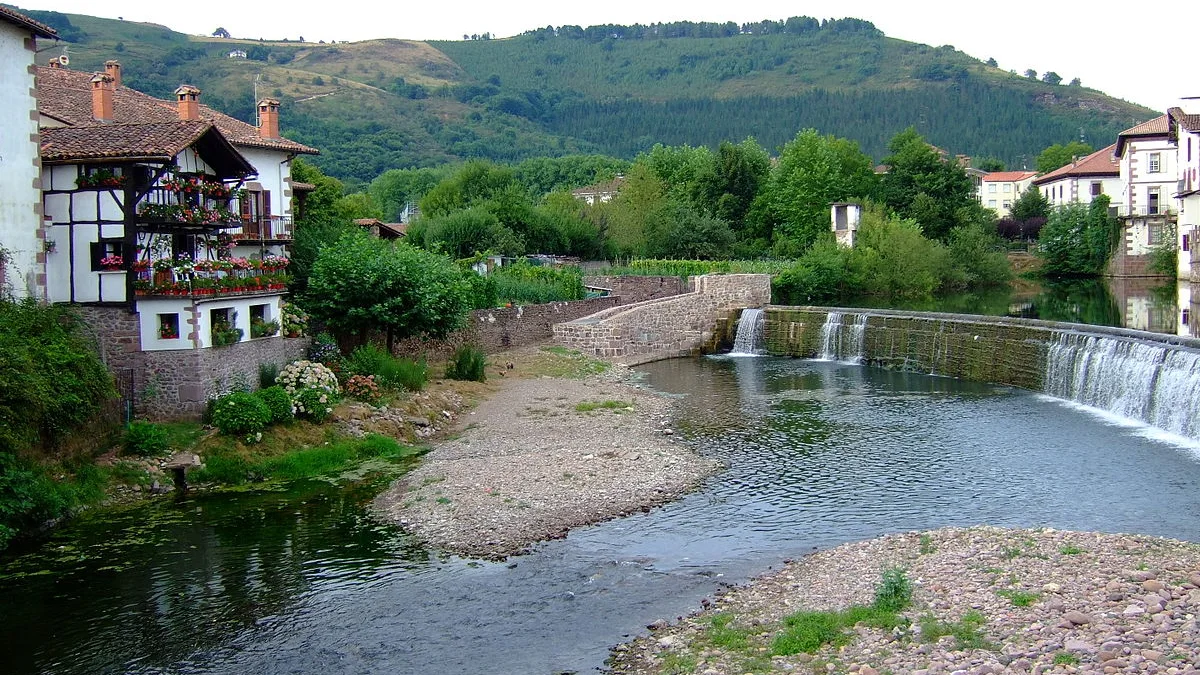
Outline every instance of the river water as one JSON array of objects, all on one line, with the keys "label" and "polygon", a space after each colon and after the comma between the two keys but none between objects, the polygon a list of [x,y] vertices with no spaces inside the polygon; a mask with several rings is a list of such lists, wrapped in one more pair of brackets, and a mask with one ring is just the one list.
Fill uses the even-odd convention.
[{"label": "river water", "polygon": [[811,550],[889,532],[978,523],[1150,533],[1200,541],[1200,454],[1194,448],[1160,442],[1049,398],[1014,389],[836,363],[782,358],[717,358],[657,362],[641,368],[647,385],[683,398],[678,428],[687,441],[730,467],[682,500],[642,514],[580,529],[503,564],[471,561],[424,550],[398,530],[373,519],[364,508],[380,484],[309,481],[275,491],[196,496],[85,516],[61,528],[37,549],[12,552],[0,559],[0,673],[536,673],[595,672],[611,647],[660,617],[673,619],[698,607],[700,599]]}]

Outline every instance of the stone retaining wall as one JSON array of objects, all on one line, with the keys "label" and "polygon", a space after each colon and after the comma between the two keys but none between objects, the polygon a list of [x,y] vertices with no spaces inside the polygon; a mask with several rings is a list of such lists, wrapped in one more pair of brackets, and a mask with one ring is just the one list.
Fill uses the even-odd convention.
[{"label": "stone retaining wall", "polygon": [[714,325],[734,312],[747,307],[761,307],[770,301],[770,277],[766,275],[741,274],[737,275],[704,275],[694,279],[694,290],[683,295],[654,299],[602,312],[553,327],[555,341],[593,356],[617,359],[629,363],[638,363],[698,352],[704,343],[712,340]]},{"label": "stone retaining wall", "polygon": [[609,289],[612,294],[620,296],[623,304],[632,304],[648,300],[679,295],[691,291],[687,280],[677,276],[613,276],[592,275],[582,277],[585,286]]},{"label": "stone retaining wall", "polygon": [[866,315],[867,321],[863,344],[863,358],[871,365],[1009,385],[1037,391],[1042,391],[1048,347],[1058,333],[1069,331],[1140,339],[1194,348],[1200,343],[1189,338],[1106,327],[1003,317],[839,308],[768,306],[764,313],[764,337],[767,350],[771,354],[813,358],[820,352],[822,329],[830,312]]}]

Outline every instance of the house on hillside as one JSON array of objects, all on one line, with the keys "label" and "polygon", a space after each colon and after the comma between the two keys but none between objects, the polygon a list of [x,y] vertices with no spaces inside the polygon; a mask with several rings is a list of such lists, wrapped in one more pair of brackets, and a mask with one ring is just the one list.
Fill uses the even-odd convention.
[{"label": "house on hillside", "polygon": [[109,61],[105,72],[92,74],[57,68],[38,68],[42,206],[46,238],[57,243],[44,257],[49,301],[76,303],[95,331],[107,363],[138,412],[159,417],[181,417],[202,414],[208,398],[238,385],[255,386],[258,365],[268,363],[280,365],[301,355],[303,344],[279,337],[285,291],[286,246],[292,233],[290,161],[297,154],[317,151],[278,136],[278,102],[267,98],[259,103],[260,124],[257,128],[201,105],[199,89],[185,84],[176,89],[174,102],[163,101],[122,86],[119,62]]},{"label": "house on hillside", "polygon": [[1176,184],[1173,193],[1178,209],[1179,278],[1194,281],[1200,281],[1200,259],[1193,260],[1192,250],[1200,233],[1200,97],[1182,99],[1179,105],[1168,110],[1168,138],[1175,144],[1177,156],[1175,166]]},{"label": "house on hillside", "polygon": [[1108,272],[1111,276],[1155,276],[1148,268],[1154,248],[1171,241],[1176,234],[1177,211],[1172,200],[1177,191],[1176,166],[1176,147],[1171,135],[1166,114],[1120,132],[1113,152],[1119,163],[1122,192],[1113,201],[1115,212],[1121,223],[1122,239],[1110,262]]},{"label": "house on hillside", "polygon": [[1037,174],[1033,171],[1004,171],[987,173],[981,178],[979,190],[982,205],[996,212],[1001,219],[1010,216],[1012,205],[1024,190],[1028,188]]},{"label": "house on hillside", "polygon": [[1034,179],[1031,184],[1041,191],[1050,206],[1054,207],[1077,203],[1088,204],[1095,198],[1101,195],[1107,195],[1112,200],[1117,198],[1122,192],[1119,163],[1114,153],[1115,143],[1089,155]]},{"label": "house on hillside", "polygon": [[0,196],[0,296],[45,298],[46,280],[43,266],[47,248],[54,244],[46,240],[42,225],[39,146],[35,81],[35,59],[38,39],[56,39],[56,33],[53,29],[4,6],[0,6],[0,100],[5,101],[0,107]]},{"label": "house on hillside", "polygon": [[375,237],[387,240],[394,240],[401,239],[407,236],[407,225],[402,223],[385,223],[375,218],[362,218],[353,220],[355,225],[366,229]]},{"label": "house on hillside", "polygon": [[625,180],[624,176],[618,175],[611,181],[595,184],[572,190],[571,194],[576,198],[581,200],[589,204],[597,204],[607,202],[614,198],[619,192]]},{"label": "house on hillside", "polygon": [[248,55],[246,51],[241,49],[235,49],[228,52],[227,58],[234,59],[247,59]]}]

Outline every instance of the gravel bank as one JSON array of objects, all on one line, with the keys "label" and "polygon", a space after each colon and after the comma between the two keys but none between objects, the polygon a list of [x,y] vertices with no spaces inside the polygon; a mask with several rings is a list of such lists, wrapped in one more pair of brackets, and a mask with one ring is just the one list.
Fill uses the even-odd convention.
[{"label": "gravel bank", "polygon": [[621,368],[579,380],[556,377],[505,378],[497,391],[460,419],[460,435],[437,445],[418,468],[377,498],[375,505],[387,517],[423,538],[430,546],[467,556],[497,559],[522,552],[538,541],[565,536],[569,529],[644,510],[682,495],[720,467],[673,440],[670,428],[670,400],[624,382]]},{"label": "gravel bank", "polygon": [[[1200,670],[1200,632],[1196,629],[1200,607],[1200,544],[1144,536],[979,527],[893,535],[815,553],[705,604],[709,607],[671,626],[657,622],[651,635],[614,648],[611,666],[616,673],[695,673],[706,675],[777,672],[854,673],[861,675],[991,675],[995,673],[1192,673]],[[800,610],[834,610],[872,602],[874,589],[885,569],[901,565],[914,584],[913,603],[903,614],[912,624],[890,632],[858,625],[844,648],[824,647],[812,654],[772,656],[771,644],[785,616]],[[959,627],[960,635],[929,639],[940,628]]]}]

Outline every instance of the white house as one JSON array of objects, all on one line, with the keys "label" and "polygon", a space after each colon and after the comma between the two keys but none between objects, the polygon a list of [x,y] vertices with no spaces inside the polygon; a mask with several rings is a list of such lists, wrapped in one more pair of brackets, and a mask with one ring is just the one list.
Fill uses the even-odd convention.
[{"label": "white house", "polygon": [[1194,281],[1200,280],[1200,263],[1193,269],[1192,248],[1197,244],[1197,236],[1200,232],[1200,97],[1182,99],[1179,106],[1173,107],[1168,111],[1168,124],[1169,134],[1176,147],[1176,184],[1173,193],[1178,209],[1179,278]]},{"label": "white house", "polygon": [[1122,225],[1123,245],[1119,246],[1110,264],[1109,273],[1115,276],[1154,276],[1147,268],[1152,250],[1168,241],[1175,229],[1176,217],[1173,196],[1177,192],[1176,167],[1176,146],[1169,133],[1168,116],[1163,115],[1120,132],[1113,152],[1119,162],[1122,193],[1112,201]]},{"label": "white house", "polygon": [[625,180],[623,176],[618,175],[611,181],[592,185],[572,190],[571,194],[576,198],[581,200],[589,204],[596,204],[608,202],[618,194]]},{"label": "white house", "polygon": [[43,265],[47,243],[42,225],[40,186],[40,162],[38,149],[37,104],[35,85],[35,58],[38,38],[54,39],[57,33],[51,28],[4,6],[0,6],[0,102],[0,160],[0,296],[45,298],[46,282]]},{"label": "white house", "polygon": [[1101,195],[1107,195],[1110,200],[1118,199],[1122,193],[1119,164],[1114,154],[1115,143],[1089,155],[1034,179],[1031,184],[1039,189],[1051,207],[1068,205],[1074,203],[1088,204],[1095,198]]},{"label": "white house", "polygon": [[1005,171],[1003,172],[992,172],[983,176],[980,183],[980,197],[982,205],[996,212],[1000,218],[1004,218],[1010,215],[1012,205],[1023,191],[1027,188],[1037,174],[1033,171]]},{"label": "white house", "polygon": [[862,205],[854,203],[837,202],[831,204],[831,227],[838,245],[852,249],[855,244],[861,218]]}]

